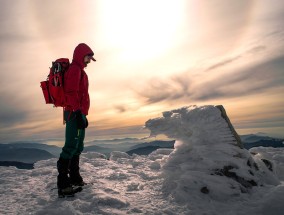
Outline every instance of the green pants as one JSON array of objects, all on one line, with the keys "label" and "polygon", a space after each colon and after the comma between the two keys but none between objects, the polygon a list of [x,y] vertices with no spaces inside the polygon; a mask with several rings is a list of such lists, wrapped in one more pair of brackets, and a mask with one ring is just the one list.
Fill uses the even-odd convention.
[{"label": "green pants", "polygon": [[[60,155],[60,157],[64,158],[65,159],[70,159],[75,155],[80,155],[84,148],[85,129],[78,129],[76,117],[74,113],[69,111],[64,111],[64,118],[66,122],[65,140],[65,144]],[[86,116],[83,115],[83,119],[86,120]]]}]

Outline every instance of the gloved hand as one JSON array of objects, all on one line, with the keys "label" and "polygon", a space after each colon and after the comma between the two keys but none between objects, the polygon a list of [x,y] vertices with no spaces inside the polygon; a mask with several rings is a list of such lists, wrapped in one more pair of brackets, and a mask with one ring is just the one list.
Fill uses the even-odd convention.
[{"label": "gloved hand", "polygon": [[89,127],[88,126],[88,120],[86,116],[85,115],[86,123],[85,128]]},{"label": "gloved hand", "polygon": [[82,129],[86,128],[86,124],[87,124],[84,118],[85,118],[82,113],[81,110],[79,110],[75,111],[75,112],[77,123],[77,125],[78,129]]}]

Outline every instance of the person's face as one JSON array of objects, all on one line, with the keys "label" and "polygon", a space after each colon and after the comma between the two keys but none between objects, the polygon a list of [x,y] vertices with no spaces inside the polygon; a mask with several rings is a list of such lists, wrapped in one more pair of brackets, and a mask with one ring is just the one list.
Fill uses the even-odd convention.
[{"label": "person's face", "polygon": [[84,58],[84,62],[86,65],[86,67],[88,63],[89,64],[91,62],[92,56],[88,55],[87,54]]}]

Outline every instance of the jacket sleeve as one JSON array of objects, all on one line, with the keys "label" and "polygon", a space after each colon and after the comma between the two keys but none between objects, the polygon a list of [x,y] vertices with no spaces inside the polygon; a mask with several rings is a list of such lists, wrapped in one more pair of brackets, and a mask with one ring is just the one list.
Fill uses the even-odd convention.
[{"label": "jacket sleeve", "polygon": [[72,108],[73,111],[80,109],[79,91],[79,87],[81,74],[80,68],[75,66],[70,66],[68,70],[65,75],[64,80],[64,86],[65,98],[65,102],[68,107]]}]

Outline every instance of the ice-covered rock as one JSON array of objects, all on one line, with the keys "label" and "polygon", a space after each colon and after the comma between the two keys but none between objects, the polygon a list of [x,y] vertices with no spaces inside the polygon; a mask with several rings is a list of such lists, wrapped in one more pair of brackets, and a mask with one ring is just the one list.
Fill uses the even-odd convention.
[{"label": "ice-covered rock", "polygon": [[[151,131],[150,136],[155,136],[159,134],[163,134],[169,137],[176,139],[174,151],[167,157],[162,167],[163,174],[165,178],[163,186],[166,193],[173,196],[179,202],[184,203],[194,196],[201,192],[208,195],[215,200],[225,200],[233,196],[237,196],[244,192],[248,192],[251,187],[267,183],[275,185],[279,184],[279,181],[272,172],[267,170],[267,167],[256,162],[248,151],[242,148],[242,144],[229,119],[223,107],[210,105],[212,106],[191,106],[164,112],[162,117],[148,120],[144,126]],[[268,178],[273,180],[264,180]]]}]

